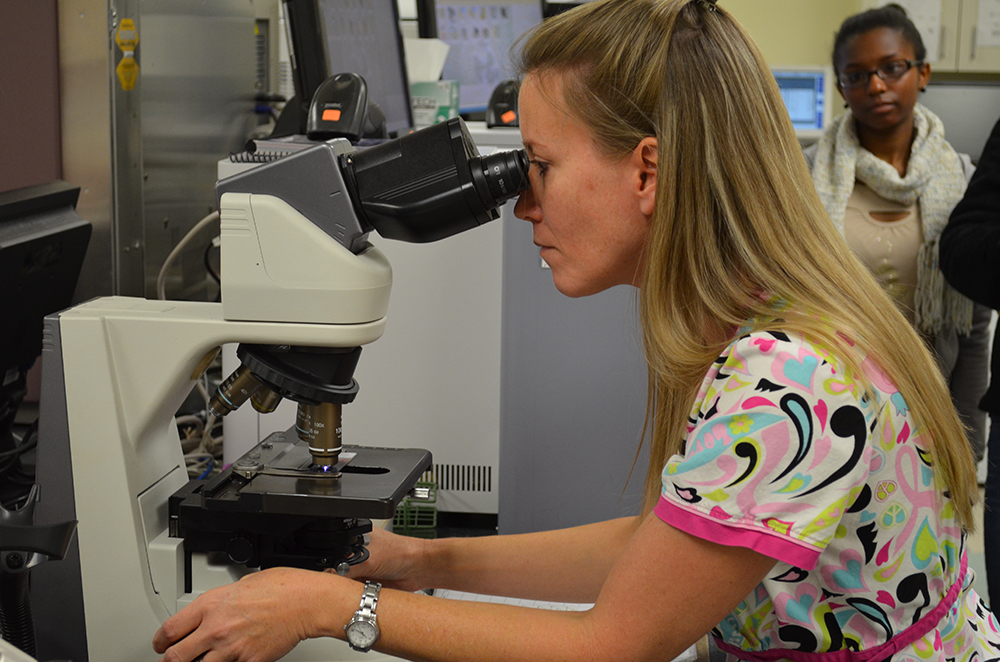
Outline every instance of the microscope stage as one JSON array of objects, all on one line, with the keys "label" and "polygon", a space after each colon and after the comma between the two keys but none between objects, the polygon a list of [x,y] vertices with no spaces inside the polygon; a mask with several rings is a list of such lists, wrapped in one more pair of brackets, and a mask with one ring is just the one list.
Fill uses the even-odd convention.
[{"label": "microscope stage", "polygon": [[271,441],[279,451],[271,462],[242,489],[243,495],[260,495],[266,510],[275,509],[301,514],[372,519],[392,519],[398,504],[414,486],[424,472],[431,468],[431,453],[421,449],[400,449],[345,446],[341,458],[353,454],[345,464],[342,460],[335,468],[341,475],[320,472],[313,464],[307,445],[288,432],[272,434],[261,446]]},{"label": "microscope stage", "polygon": [[203,507],[208,510],[313,517],[391,519],[397,506],[431,464],[431,452],[421,449],[401,449],[345,446],[341,461],[327,474],[314,465],[306,443],[299,440],[293,430],[271,434],[215,478],[204,482],[199,491]]}]

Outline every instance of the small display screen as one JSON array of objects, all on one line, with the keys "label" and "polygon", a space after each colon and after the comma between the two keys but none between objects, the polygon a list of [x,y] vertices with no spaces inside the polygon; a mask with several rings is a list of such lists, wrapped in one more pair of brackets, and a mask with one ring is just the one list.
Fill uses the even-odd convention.
[{"label": "small display screen", "polygon": [[826,75],[822,70],[802,71],[788,70],[774,70],[773,72],[786,107],[789,113],[793,126],[797,130],[821,130],[825,128],[827,119],[825,115]]}]

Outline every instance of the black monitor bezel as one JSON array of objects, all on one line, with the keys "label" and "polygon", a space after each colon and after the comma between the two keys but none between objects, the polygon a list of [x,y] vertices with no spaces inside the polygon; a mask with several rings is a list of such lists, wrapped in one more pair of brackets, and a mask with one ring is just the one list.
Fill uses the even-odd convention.
[{"label": "black monitor bezel", "polygon": [[17,189],[10,191],[0,192],[0,223],[8,220],[60,209],[68,206],[75,207],[79,197],[80,187],[71,185],[62,181],[58,180],[49,183]]},{"label": "black monitor bezel", "polygon": [[437,38],[437,31],[435,5],[435,0],[415,0],[416,4],[418,29],[418,36],[421,38]]}]

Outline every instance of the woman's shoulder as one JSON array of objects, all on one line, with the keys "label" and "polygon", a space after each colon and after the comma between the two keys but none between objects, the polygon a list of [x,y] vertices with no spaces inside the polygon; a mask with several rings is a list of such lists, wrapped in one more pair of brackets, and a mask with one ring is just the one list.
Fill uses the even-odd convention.
[{"label": "woman's shoulder", "polygon": [[777,328],[770,329],[742,330],[730,343],[723,355],[738,353],[745,355],[752,354],[759,354],[765,356],[773,356],[781,352],[796,351],[806,351],[824,355],[829,353],[828,344],[804,333],[793,330]]},{"label": "woman's shoulder", "polygon": [[815,142],[803,148],[802,152],[809,170],[812,170],[816,160],[819,146],[819,142]]},{"label": "woman's shoulder", "polygon": [[734,376],[754,389],[775,392],[781,390],[796,391],[802,396],[865,406],[866,394],[881,404],[900,397],[897,387],[881,366],[880,362],[852,340],[849,333],[832,330],[828,338],[790,330],[756,330],[736,336],[717,361],[713,376],[716,386],[725,390],[738,390],[735,385],[720,386],[717,381]]},{"label": "woman's shoulder", "polygon": [[755,329],[737,334],[720,354],[706,375],[696,401],[701,408],[715,408],[721,404],[743,408],[751,408],[760,404],[771,406],[790,398],[802,402],[811,402],[828,411],[846,407],[860,410],[864,416],[881,417],[884,409],[892,405],[897,413],[906,418],[909,411],[902,393],[877,356],[862,345],[853,331],[818,325],[816,329],[797,330],[778,328]]},{"label": "woman's shoulder", "polygon": [[846,368],[842,350],[832,347],[830,343],[790,330],[773,329],[749,331],[738,335],[718,358],[715,379],[728,379],[731,375],[746,381],[749,377],[754,381],[765,380],[764,388],[777,387],[790,388],[800,391],[812,391],[821,388],[821,384],[836,376],[849,375],[851,371]]}]

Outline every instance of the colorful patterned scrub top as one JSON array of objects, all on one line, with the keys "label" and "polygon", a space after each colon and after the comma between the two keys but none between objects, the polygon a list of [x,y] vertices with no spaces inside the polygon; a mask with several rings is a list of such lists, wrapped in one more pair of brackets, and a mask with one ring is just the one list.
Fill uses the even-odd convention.
[{"label": "colorful patterned scrub top", "polygon": [[862,366],[875,391],[873,403],[832,352],[799,336],[774,332],[753,332],[734,341],[711,368],[700,389],[689,422],[685,454],[671,457],[663,472],[661,498],[654,512],[665,522],[696,536],[724,544],[748,547],[779,560],[769,576],[713,631],[720,648],[735,658],[765,661],[781,659],[848,662],[867,660],[985,660],[1000,658],[1000,633],[996,619],[971,588],[972,572],[966,570],[964,534],[954,519],[950,500],[940,495],[927,448],[900,394],[870,359]]}]

